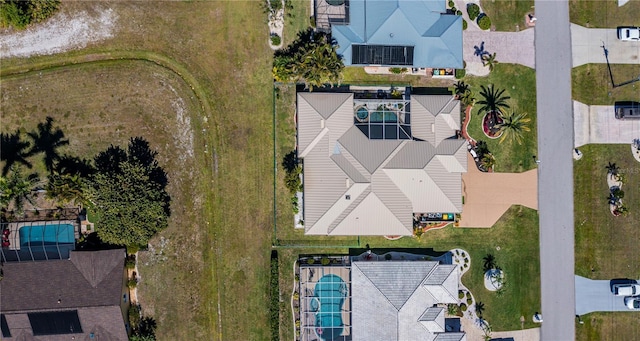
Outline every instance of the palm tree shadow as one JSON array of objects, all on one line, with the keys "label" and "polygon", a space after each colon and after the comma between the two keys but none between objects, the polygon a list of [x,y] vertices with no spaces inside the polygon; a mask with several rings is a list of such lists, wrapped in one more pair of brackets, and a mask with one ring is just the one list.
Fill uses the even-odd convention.
[{"label": "palm tree shadow", "polygon": [[26,133],[32,138],[33,145],[28,155],[32,155],[40,153],[44,153],[44,161],[46,169],[50,172],[54,170],[54,163],[60,159],[60,155],[58,153],[58,149],[61,147],[69,144],[69,140],[65,138],[63,131],[58,127],[53,128],[53,123],[54,121],[52,117],[46,117],[45,122],[38,123],[36,131]]},{"label": "palm tree shadow", "polygon": [[26,158],[30,156],[29,149],[31,145],[29,141],[22,140],[20,133],[17,129],[14,133],[4,133],[0,134],[0,160],[5,162],[5,163],[2,169],[2,176],[6,176],[9,170],[15,164],[21,164],[30,169],[32,168],[32,164]]}]

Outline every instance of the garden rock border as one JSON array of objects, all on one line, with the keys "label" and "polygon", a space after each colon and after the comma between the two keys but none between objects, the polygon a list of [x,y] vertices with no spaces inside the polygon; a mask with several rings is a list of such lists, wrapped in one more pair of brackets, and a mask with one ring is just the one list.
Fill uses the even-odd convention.
[{"label": "garden rock border", "polygon": [[504,280],[504,271],[497,269],[493,269],[486,271],[484,274],[484,285],[487,290],[494,292],[498,291],[499,289],[503,287],[503,283],[499,282],[497,283],[492,279],[496,278],[496,275],[499,275],[502,280]]},{"label": "garden rock border", "polygon": [[[623,183],[623,182],[617,180],[617,176],[613,174],[609,173],[607,173],[607,184],[610,191],[614,187],[618,187],[621,191]],[[619,216],[614,213],[618,206],[623,204],[622,199],[618,199],[619,201],[619,205],[610,204],[610,211],[613,216]]]}]

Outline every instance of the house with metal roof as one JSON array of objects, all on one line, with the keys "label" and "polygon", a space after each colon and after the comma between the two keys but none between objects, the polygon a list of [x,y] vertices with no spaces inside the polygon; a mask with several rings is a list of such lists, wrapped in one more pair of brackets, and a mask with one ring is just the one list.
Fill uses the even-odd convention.
[{"label": "house with metal roof", "polygon": [[466,337],[464,332],[457,331],[449,332],[444,305],[450,303],[457,304],[459,274],[458,265],[448,264],[440,264],[436,261],[386,261],[382,262],[354,261],[351,267],[351,320],[352,340],[380,340],[427,341],[436,340],[465,341]]},{"label": "house with metal roof", "polygon": [[365,90],[352,87],[343,92],[299,92],[297,96],[297,152],[303,163],[303,199],[302,208],[305,233],[313,235],[412,235],[415,221],[452,221],[456,213],[462,212],[462,175],[467,169],[467,141],[459,138],[460,120],[460,103],[450,95],[418,95],[410,93],[413,89]]},{"label": "house with metal roof", "polygon": [[2,294],[1,311],[2,340],[56,341],[69,340],[92,340],[127,341],[128,337],[124,319],[123,293],[125,280],[124,267],[125,253],[124,249],[97,251],[70,251],[69,259],[62,259],[43,261],[8,262],[3,265],[3,278],[0,282],[0,290]]},{"label": "house with metal roof", "polygon": [[319,30],[329,31],[339,46],[337,53],[343,56],[345,65],[409,66],[431,68],[463,68],[463,52],[462,17],[446,10],[446,0],[316,0],[316,24]]}]

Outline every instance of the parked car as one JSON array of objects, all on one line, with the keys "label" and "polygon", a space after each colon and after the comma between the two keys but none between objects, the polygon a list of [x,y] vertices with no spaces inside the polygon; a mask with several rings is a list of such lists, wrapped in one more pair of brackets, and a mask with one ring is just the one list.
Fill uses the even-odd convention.
[{"label": "parked car", "polygon": [[618,27],[617,34],[619,40],[624,41],[640,41],[640,27]]},{"label": "parked car", "polygon": [[614,284],[613,287],[613,294],[617,296],[633,296],[640,295],[640,284]]},{"label": "parked car", "polygon": [[629,309],[634,310],[640,310],[640,296],[635,296],[637,297],[625,297],[624,300],[625,304]]},{"label": "parked car", "polygon": [[620,119],[640,118],[640,102],[630,101],[619,101],[614,103],[615,118]]}]

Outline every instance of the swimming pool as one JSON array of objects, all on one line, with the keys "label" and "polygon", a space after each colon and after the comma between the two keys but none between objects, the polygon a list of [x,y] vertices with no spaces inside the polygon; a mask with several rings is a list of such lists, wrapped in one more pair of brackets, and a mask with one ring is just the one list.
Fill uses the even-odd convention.
[{"label": "swimming pool", "polygon": [[386,111],[375,111],[370,114],[370,122],[380,123],[384,122],[389,123],[393,123],[397,122],[397,117],[395,113],[394,112]]},{"label": "swimming pool", "polygon": [[311,306],[317,306],[316,321],[316,332],[321,339],[326,340],[332,340],[336,339],[342,334],[344,327],[342,319],[342,308],[344,301],[348,294],[348,289],[346,284],[341,277],[333,274],[323,275],[316,285],[314,290],[317,302]]},{"label": "swimming pool", "polygon": [[19,229],[20,243],[22,246],[37,245],[68,244],[75,243],[74,228],[73,224],[52,224],[50,225],[40,225],[24,226]]}]

